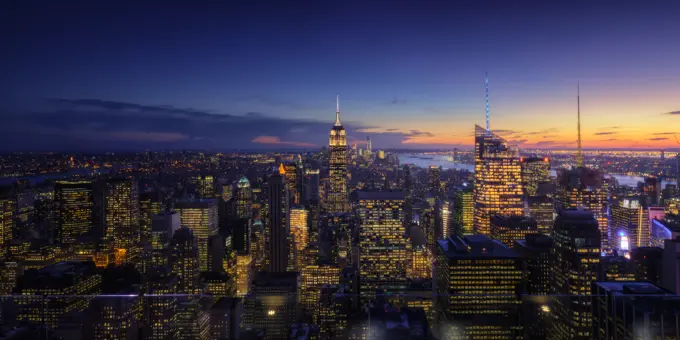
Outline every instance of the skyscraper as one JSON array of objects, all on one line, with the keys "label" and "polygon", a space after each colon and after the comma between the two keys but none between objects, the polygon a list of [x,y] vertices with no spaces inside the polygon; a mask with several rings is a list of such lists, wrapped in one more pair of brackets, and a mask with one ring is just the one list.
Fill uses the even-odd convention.
[{"label": "skyscraper", "polygon": [[298,183],[299,179],[299,170],[296,164],[292,163],[284,165],[286,181],[286,185],[289,193],[290,204],[300,204],[300,192]]},{"label": "skyscraper", "polygon": [[554,222],[554,202],[552,198],[546,195],[539,196],[530,196],[527,198],[527,202],[529,210],[529,216],[536,220],[539,233],[546,235],[551,235]]},{"label": "skyscraper", "polygon": [[550,163],[549,158],[533,157],[521,157],[520,160],[522,181],[522,185],[524,192],[527,196],[534,196],[538,194],[538,185],[541,183],[550,182]]},{"label": "skyscraper", "polygon": [[516,241],[513,249],[518,252],[522,257],[524,277],[523,282],[524,286],[522,290],[525,294],[522,300],[522,317],[525,328],[525,339],[545,339],[546,331],[549,331],[552,319],[550,311],[549,301],[550,289],[550,276],[552,272],[551,261],[551,250],[553,246],[553,241],[549,236],[537,234],[526,235],[525,239]]},{"label": "skyscraper", "polygon": [[132,259],[136,256],[138,245],[140,241],[140,216],[139,199],[137,182],[125,179],[112,179],[107,181],[106,186],[106,203],[105,207],[106,232],[106,236],[113,240],[114,247],[117,251],[124,250],[126,255],[123,261],[127,261]]},{"label": "skyscraper", "polygon": [[178,292],[185,294],[196,294],[200,293],[199,288],[199,259],[200,253],[197,238],[192,230],[184,226],[175,232],[172,239],[170,248],[171,252],[170,263],[172,273],[178,277]]},{"label": "skyscraper", "polygon": [[340,122],[339,97],[338,98],[335,123],[330,132],[329,147],[329,163],[330,189],[327,195],[327,204],[329,212],[344,212],[348,210],[348,194],[347,171],[347,155],[346,132],[344,128]]},{"label": "skyscraper", "polygon": [[618,249],[622,252],[626,252],[639,247],[647,247],[650,243],[649,237],[650,237],[649,215],[648,210],[641,201],[640,198],[623,198],[612,204],[611,209],[611,238],[613,241],[611,245],[612,248]]},{"label": "skyscraper", "polygon": [[94,204],[93,185],[91,181],[80,180],[78,181],[58,181],[55,186],[55,201],[57,212],[57,237],[58,241],[64,244],[71,244],[75,243],[77,237],[88,232],[93,222],[93,212]]},{"label": "skyscraper", "polygon": [[217,204],[215,199],[202,199],[196,200],[181,201],[176,204],[176,209],[180,216],[180,222],[183,227],[190,228],[194,236],[197,240],[198,246],[200,271],[208,271],[208,240],[211,236],[216,235],[218,231],[217,226]]},{"label": "skyscraper", "polygon": [[474,219],[474,210],[475,208],[472,188],[468,186],[462,186],[454,188],[453,199],[453,215],[454,235],[463,237],[475,234],[473,225]]},{"label": "skyscraper", "polygon": [[211,175],[201,175],[196,178],[197,182],[196,183],[198,191],[199,197],[207,199],[214,198],[216,197],[214,185],[214,177]]},{"label": "skyscraper", "polygon": [[606,185],[598,171],[589,168],[581,167],[582,168],[563,169],[559,169],[557,173],[557,190],[555,202],[555,210],[558,212],[565,209],[574,209],[585,210],[591,212],[597,221],[601,234],[601,247],[604,249],[609,249],[609,242],[610,234],[608,226],[609,222],[607,214],[608,204]]},{"label": "skyscraper", "polygon": [[592,339],[591,284],[597,280],[600,258],[600,233],[597,221],[591,212],[572,210],[564,210],[557,216],[553,232],[553,238],[554,242],[552,267],[553,273],[551,281],[552,292],[555,296],[552,308],[555,319],[550,333],[552,339],[558,340],[567,339]]},{"label": "skyscraper", "polygon": [[512,339],[521,338],[522,332],[517,316],[520,305],[520,300],[517,290],[522,280],[521,261],[520,255],[497,240],[492,240],[482,234],[463,237],[451,237],[438,241],[435,268],[438,309],[442,312],[439,324],[441,338],[454,338],[457,334],[462,339]]},{"label": "skyscraper", "polygon": [[6,254],[10,242],[12,238],[13,226],[14,221],[13,217],[14,207],[14,202],[9,198],[0,198],[0,259],[3,259]]},{"label": "skyscraper", "polygon": [[508,247],[513,247],[516,241],[525,239],[526,236],[530,234],[536,234],[538,233],[536,220],[523,216],[516,216],[495,215],[491,217],[491,238],[500,241]]},{"label": "skyscraper", "polygon": [[289,242],[288,238],[289,234],[290,202],[283,169],[282,168],[280,173],[271,175],[267,180],[268,202],[269,210],[267,227],[268,233],[267,260],[269,264],[269,271],[274,273],[287,271],[289,252]]},{"label": "skyscraper", "polygon": [[297,295],[300,280],[299,273],[293,272],[279,272],[275,273],[267,272],[258,272],[253,282],[251,293],[246,297],[244,302],[243,325],[244,330],[256,330],[263,331],[266,339],[288,339],[290,327],[294,322],[297,314]]},{"label": "skyscraper", "polygon": [[319,201],[319,169],[305,168],[304,171],[304,184],[305,202],[310,201]]},{"label": "skyscraper", "polygon": [[[294,235],[295,243],[298,254],[302,254],[303,249],[307,246],[309,241],[308,238],[308,211],[303,207],[294,207],[290,209],[290,233]],[[298,268],[302,268],[298,264]]]},{"label": "skyscraper", "polygon": [[430,165],[428,170],[429,184],[429,191],[435,195],[439,194],[441,190],[441,166],[438,167],[434,165]]},{"label": "skyscraper", "polygon": [[517,149],[509,148],[505,140],[489,131],[475,125],[475,181],[473,194],[475,203],[474,216],[474,228],[476,233],[486,235],[490,234],[490,217],[498,213],[509,215],[522,215],[524,211],[522,199],[521,168]]},{"label": "skyscraper", "polygon": [[240,178],[237,184],[236,212],[237,218],[248,219],[252,217],[252,191],[249,180],[244,176]]},{"label": "skyscraper", "polygon": [[359,260],[360,290],[363,299],[370,299],[375,296],[376,290],[381,289],[385,292],[399,292],[406,289],[406,276],[407,246],[408,240],[405,236],[404,223],[404,212],[405,194],[400,191],[386,191],[380,192],[358,191],[359,209]]}]

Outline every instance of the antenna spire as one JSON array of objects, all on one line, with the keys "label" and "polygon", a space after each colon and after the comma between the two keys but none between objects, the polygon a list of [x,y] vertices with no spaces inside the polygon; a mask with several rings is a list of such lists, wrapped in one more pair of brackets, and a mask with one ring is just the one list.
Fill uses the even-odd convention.
[{"label": "antenna spire", "polygon": [[488,72],[486,72],[485,81],[485,92],[486,112],[486,130],[489,134],[490,132],[490,121],[489,100],[489,91]]},{"label": "antenna spire", "polygon": [[577,160],[577,167],[583,167],[582,144],[581,137],[581,133],[580,110],[580,84],[581,83],[577,82],[577,128],[578,132],[577,147],[577,152],[576,156]]},{"label": "antenna spire", "polygon": [[335,126],[341,126],[340,119],[339,99],[339,94],[337,94],[336,97],[336,115]]}]

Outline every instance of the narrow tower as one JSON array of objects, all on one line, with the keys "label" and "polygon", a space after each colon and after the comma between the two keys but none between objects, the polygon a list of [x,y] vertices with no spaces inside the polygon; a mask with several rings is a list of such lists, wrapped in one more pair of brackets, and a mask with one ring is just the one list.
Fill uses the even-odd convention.
[{"label": "narrow tower", "polygon": [[490,133],[490,120],[489,99],[489,87],[488,76],[488,72],[486,73],[485,82],[485,100],[486,120],[486,129],[487,133]]},{"label": "narrow tower", "polygon": [[580,112],[580,85],[577,81],[577,128],[578,132],[577,149],[577,156],[576,154],[577,162],[577,167],[583,167],[582,144],[581,139],[581,135]]},{"label": "narrow tower", "polygon": [[329,163],[330,189],[327,196],[328,211],[332,212],[345,212],[348,208],[347,166],[347,155],[346,132],[339,119],[340,112],[339,107],[339,95],[336,98],[336,120],[330,132],[329,145]]}]

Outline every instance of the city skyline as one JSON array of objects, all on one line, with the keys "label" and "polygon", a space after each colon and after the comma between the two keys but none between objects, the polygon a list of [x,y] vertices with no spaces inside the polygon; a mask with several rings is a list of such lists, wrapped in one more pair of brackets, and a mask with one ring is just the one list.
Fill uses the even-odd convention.
[{"label": "city skyline", "polygon": [[[296,4],[290,7],[234,5],[207,6],[171,5],[150,17],[154,7],[138,3],[134,13],[124,6],[93,4],[75,9],[63,4],[29,8],[24,4],[13,4],[7,12],[17,29],[11,36],[7,76],[1,79],[9,90],[0,96],[4,150],[55,151],[88,148],[95,150],[319,148],[326,144],[328,124],[333,122],[333,95],[341,93],[348,145],[363,143],[369,135],[379,149],[442,149],[473,146],[473,125],[484,125],[485,72],[489,72],[489,93],[492,131],[523,148],[576,148],[576,83],[580,81],[583,149],[603,148],[678,149],[674,126],[680,124],[680,64],[680,48],[670,42],[680,26],[672,15],[674,3],[616,4],[616,12],[607,3],[529,4],[456,5],[439,2],[427,6],[398,4],[388,7],[374,5]],[[186,12],[193,14],[186,21],[178,20]]]}]

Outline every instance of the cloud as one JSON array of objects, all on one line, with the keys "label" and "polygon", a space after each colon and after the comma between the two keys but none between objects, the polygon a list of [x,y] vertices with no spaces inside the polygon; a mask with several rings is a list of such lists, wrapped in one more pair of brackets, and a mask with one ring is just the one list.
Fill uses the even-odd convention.
[{"label": "cloud", "polygon": [[428,132],[421,131],[417,130],[409,130],[409,132],[405,134],[405,136],[412,137],[432,137],[433,135],[432,133]]},{"label": "cloud", "polygon": [[675,132],[661,132],[657,133],[652,133],[652,135],[674,135],[677,133]]},{"label": "cloud", "polygon": [[595,135],[611,135],[618,134],[618,132],[609,131],[607,132],[599,132],[593,134]]},{"label": "cloud", "polygon": [[[216,151],[240,149],[289,148],[320,146],[328,144],[328,135],[334,116],[331,112],[327,121],[308,119],[281,118],[276,114],[248,111],[241,113],[227,113],[191,108],[184,108],[168,105],[153,105],[98,99],[74,99],[55,98],[35,101],[32,109],[14,110],[0,110],[0,151],[126,151],[172,149],[196,149]],[[424,138],[432,134],[419,130],[379,129],[357,122],[344,122],[349,141],[362,141],[370,134],[374,145],[384,148],[399,147],[414,138]]]},{"label": "cloud", "polygon": [[670,138],[664,137],[659,137],[655,138],[650,138],[645,140],[652,141],[658,141],[667,140]]},{"label": "cloud", "polygon": [[529,140],[525,139],[519,139],[515,140],[509,140],[508,143],[512,145],[518,145],[526,143]]},{"label": "cloud", "polygon": [[494,133],[503,134],[517,134],[522,132],[520,131],[509,130],[501,129],[496,129],[498,130],[493,130]]},{"label": "cloud", "polygon": [[258,136],[252,140],[252,142],[260,144],[279,145],[283,145],[301,147],[315,147],[316,145],[309,143],[301,142],[285,141],[281,141],[279,137],[273,136]]},{"label": "cloud", "polygon": [[524,134],[527,135],[538,135],[551,133],[555,133],[559,131],[559,129],[555,128],[548,128],[548,129],[532,132],[528,132]]},{"label": "cloud", "polygon": [[678,111],[673,111],[665,113],[662,114],[669,115],[680,115],[680,110],[676,110]]},{"label": "cloud", "polygon": [[391,105],[402,105],[408,103],[405,100],[394,97],[390,102]]},{"label": "cloud", "polygon": [[608,138],[610,139],[605,139],[599,141],[616,141],[619,139],[615,138]]}]

